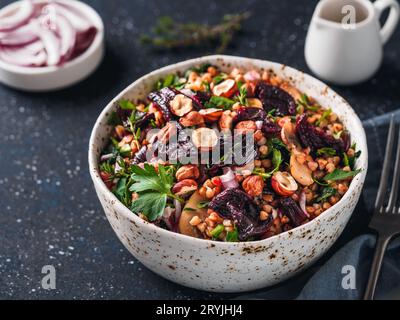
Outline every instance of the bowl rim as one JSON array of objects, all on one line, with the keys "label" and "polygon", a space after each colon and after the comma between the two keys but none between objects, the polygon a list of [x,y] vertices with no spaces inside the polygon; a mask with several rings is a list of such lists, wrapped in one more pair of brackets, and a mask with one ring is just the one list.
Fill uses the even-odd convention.
[{"label": "bowl rim", "polygon": [[[80,8],[88,17],[97,29],[96,35],[91,45],[80,55],[60,66],[31,67],[19,66],[8,63],[0,59],[0,69],[17,74],[29,76],[38,75],[45,75],[52,74],[71,68],[84,62],[99,50],[102,46],[104,40],[105,30],[104,23],[101,17],[97,11],[86,3],[76,0],[58,0],[56,1],[67,3],[70,5],[74,5]],[[15,6],[25,0],[18,0],[7,5],[1,8],[0,12],[4,10],[9,9]],[[47,0],[34,0],[36,3],[47,2]]]},{"label": "bowl rim", "polygon": [[[222,248],[236,248],[262,245],[266,243],[275,241],[280,238],[290,237],[293,232],[301,232],[311,227],[327,217],[333,210],[337,211],[347,203],[352,193],[355,192],[358,186],[362,189],[368,168],[368,152],[365,131],[359,118],[348,102],[323,82],[313,77],[294,68],[278,63],[272,61],[228,55],[210,55],[186,60],[160,68],[144,75],[132,83],[118,94],[102,111],[96,121],[90,136],[88,157],[90,174],[94,184],[111,200],[116,211],[127,219],[132,220],[142,228],[149,228],[150,231],[156,232],[167,237],[171,237],[178,241],[191,241],[199,245],[210,246],[210,245]],[[352,180],[348,190],[339,202],[311,221],[295,228],[262,240],[242,242],[224,242],[205,239],[201,239],[170,231],[159,227],[142,219],[131,211],[124,205],[119,200],[106,186],[102,180],[97,170],[98,164],[98,160],[95,155],[97,146],[95,141],[98,132],[104,125],[104,121],[118,100],[131,91],[135,86],[139,85],[151,77],[162,73],[173,72],[175,69],[203,63],[219,59],[235,59],[256,66],[260,63],[267,63],[277,68],[284,67],[292,72],[300,73],[304,76],[303,81],[312,82],[319,88],[326,88],[326,92],[333,94],[340,98],[350,113],[355,123],[356,127],[360,128],[361,138],[357,143],[362,151],[360,158],[358,160],[359,167],[364,169]]]}]

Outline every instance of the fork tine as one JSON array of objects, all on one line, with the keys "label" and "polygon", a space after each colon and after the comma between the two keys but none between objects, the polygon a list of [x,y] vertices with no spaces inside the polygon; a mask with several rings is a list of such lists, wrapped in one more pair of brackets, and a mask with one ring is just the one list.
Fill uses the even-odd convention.
[{"label": "fork tine", "polygon": [[386,148],[384,163],[380,181],[380,183],[375,204],[375,210],[380,211],[382,207],[385,194],[386,194],[387,188],[390,169],[391,160],[393,151],[394,133],[394,115],[392,114],[389,127],[388,138]]},{"label": "fork tine", "polygon": [[398,195],[399,184],[400,176],[400,129],[399,132],[396,157],[395,168],[392,185],[389,199],[387,208],[386,209],[387,212],[392,212],[396,211],[394,210]]}]

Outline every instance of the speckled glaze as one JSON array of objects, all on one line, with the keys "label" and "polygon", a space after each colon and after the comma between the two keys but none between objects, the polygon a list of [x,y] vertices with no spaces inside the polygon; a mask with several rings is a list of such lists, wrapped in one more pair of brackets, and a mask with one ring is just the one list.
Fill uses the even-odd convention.
[{"label": "speckled glaze", "polygon": [[[365,133],[358,117],[346,101],[321,82],[301,72],[283,65],[267,61],[230,56],[214,55],[186,61],[157,70],[137,80],[116,97],[103,111],[97,120],[92,132],[89,149],[89,163],[90,173],[98,196],[110,223],[118,237],[129,251],[148,268],[167,279],[188,287],[215,292],[240,292],[253,290],[273,285],[296,274],[317,260],[332,246],[344,229],[358,201],[367,171],[367,149]],[[111,129],[106,123],[109,116],[114,107],[114,102],[124,98],[137,100],[145,97],[156,80],[171,72],[184,71],[190,67],[207,62],[211,63],[226,71],[234,67],[245,69],[272,70],[279,76],[288,81],[305,93],[317,99],[320,104],[331,107],[339,116],[350,132],[353,140],[362,153],[356,164],[358,168],[363,168],[362,172],[354,178],[347,193],[337,204],[309,223],[292,230],[264,240],[244,243],[227,243],[196,239],[164,230],[142,220],[127,208],[109,191],[100,178],[97,165],[100,153],[106,142]]]}]

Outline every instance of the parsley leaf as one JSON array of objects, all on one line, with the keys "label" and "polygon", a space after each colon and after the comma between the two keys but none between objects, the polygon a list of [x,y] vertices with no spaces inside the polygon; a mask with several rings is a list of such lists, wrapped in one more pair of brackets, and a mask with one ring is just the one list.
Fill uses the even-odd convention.
[{"label": "parsley leaf", "polygon": [[220,74],[213,78],[213,81],[215,85],[217,85],[222,82],[227,78],[227,75],[223,73],[220,73]]},{"label": "parsley leaf", "polygon": [[331,187],[327,187],[325,188],[324,188],[321,194],[321,196],[316,199],[316,202],[322,202],[329,198],[330,197],[335,195],[337,191],[337,190]]},{"label": "parsley leaf", "polygon": [[142,213],[148,217],[151,222],[162,216],[166,204],[167,198],[173,198],[180,201],[182,200],[171,192],[171,188],[173,184],[173,175],[168,172],[164,166],[160,165],[158,167],[158,173],[153,166],[144,163],[144,169],[136,165],[131,166],[132,173],[131,178],[134,183],[130,186],[129,190],[139,194],[139,198],[132,203],[131,210],[138,213]]},{"label": "parsley leaf", "polygon": [[269,172],[265,172],[265,169],[261,168],[255,168],[253,172],[253,174],[260,176],[265,180],[271,178],[274,173],[278,171],[283,161],[281,152],[277,149],[274,148],[272,152],[273,152],[272,157],[272,164],[274,165],[274,169],[273,170]]},{"label": "parsley leaf", "polygon": [[141,213],[145,215],[151,222],[162,216],[166,205],[167,199],[167,195],[162,193],[154,192],[148,192],[140,194],[139,198],[132,202],[131,209],[134,212]]},{"label": "parsley leaf", "polygon": [[224,97],[214,96],[212,96],[210,100],[206,103],[205,104],[205,108],[216,108],[231,109],[232,107],[235,103],[235,101]]},{"label": "parsley leaf", "polygon": [[124,110],[136,110],[136,106],[135,104],[128,100],[120,100],[118,103],[119,107]]},{"label": "parsley leaf", "polygon": [[329,180],[333,181],[337,180],[341,180],[356,176],[356,175],[362,171],[363,170],[359,169],[354,171],[346,171],[338,169],[335,169],[334,171],[326,175],[324,178],[325,181],[329,181]]},{"label": "parsley leaf", "polygon": [[307,110],[312,111],[316,111],[321,107],[318,105],[311,105],[311,104],[307,95],[305,94],[304,93],[298,101],[298,104],[302,106]]}]

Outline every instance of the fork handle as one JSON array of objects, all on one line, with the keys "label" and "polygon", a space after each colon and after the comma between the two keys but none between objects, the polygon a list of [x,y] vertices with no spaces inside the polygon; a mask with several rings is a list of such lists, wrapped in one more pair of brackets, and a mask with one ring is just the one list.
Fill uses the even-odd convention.
[{"label": "fork handle", "polygon": [[391,236],[385,235],[379,235],[377,239],[374,256],[371,268],[367,285],[364,297],[364,300],[373,300],[374,295],[376,286],[383,260],[386,249],[391,238]]}]

